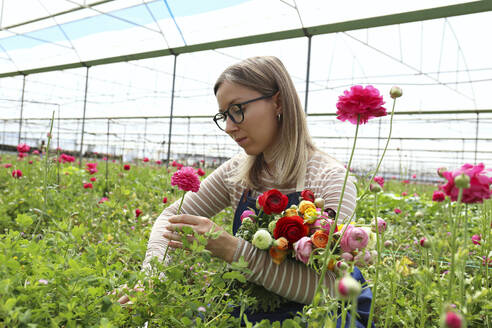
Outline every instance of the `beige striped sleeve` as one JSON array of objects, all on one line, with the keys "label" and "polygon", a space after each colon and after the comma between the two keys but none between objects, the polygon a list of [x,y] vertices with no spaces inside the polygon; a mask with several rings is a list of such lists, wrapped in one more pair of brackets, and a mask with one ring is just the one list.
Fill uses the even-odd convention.
[{"label": "beige striped sleeve", "polygon": [[[346,171],[344,168],[334,168],[321,175],[322,176],[320,188],[321,196],[325,201],[325,208],[330,208],[336,211],[338,206]],[[356,205],[357,191],[353,179],[349,175],[345,189],[338,222],[343,223],[349,220],[355,210]]]},{"label": "beige striped sleeve", "polygon": [[[226,182],[226,178],[233,164],[232,160],[229,160],[214,171],[201,182],[200,188],[197,193],[187,192],[184,199],[181,211],[182,214],[188,214],[207,217],[209,218],[215,215],[227,206],[230,206],[231,201],[230,196],[231,192]],[[154,223],[148,243],[146,254],[143,264],[143,269],[150,273],[150,262],[153,257],[157,257],[162,262],[168,242],[168,240],[162,236],[168,224],[168,220],[171,216],[176,215],[179,206],[180,200],[179,199],[164,210]],[[167,263],[169,257],[164,261]]]},{"label": "beige striped sleeve", "polygon": [[[299,261],[288,259],[280,264],[275,264],[272,260],[268,252],[259,249],[243,239],[240,239],[233,261],[238,261],[242,256],[248,264],[248,268],[253,272],[246,277],[249,281],[262,286],[268,290],[293,301],[304,304],[311,304],[319,280],[319,276],[315,271]],[[327,286],[331,297],[334,297],[334,292],[335,274],[331,271],[327,271],[323,283]]]}]

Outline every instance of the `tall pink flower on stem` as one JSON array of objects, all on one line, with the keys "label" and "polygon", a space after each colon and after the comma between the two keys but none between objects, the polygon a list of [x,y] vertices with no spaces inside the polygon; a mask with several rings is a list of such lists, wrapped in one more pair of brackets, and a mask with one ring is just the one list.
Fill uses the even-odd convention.
[{"label": "tall pink flower on stem", "polygon": [[457,201],[459,190],[455,183],[455,178],[463,174],[467,175],[470,179],[470,187],[463,189],[462,202],[467,203],[482,203],[484,199],[489,199],[492,193],[490,189],[492,182],[492,177],[488,177],[483,163],[476,165],[466,163],[460,168],[454,171],[447,171],[442,173],[447,182],[446,184],[439,187],[444,193],[450,197],[452,201]]},{"label": "tall pink flower on stem", "polygon": [[340,246],[343,252],[351,252],[357,249],[360,250],[364,249],[367,245],[369,241],[369,237],[367,233],[364,229],[358,227],[354,227],[350,224],[346,229],[342,237],[340,242]]},{"label": "tall pink flower on stem", "polygon": [[339,97],[338,101],[336,105],[337,109],[337,119],[343,121],[347,120],[353,124],[365,124],[370,119],[387,115],[386,109],[382,106],[384,103],[382,95],[380,95],[379,90],[370,85],[366,86],[365,88],[359,85],[355,85],[349,90],[345,90],[343,95]]},{"label": "tall pink flower on stem", "polygon": [[195,170],[191,167],[183,167],[174,173],[171,179],[171,186],[178,186],[179,189],[186,191],[198,192],[200,185],[200,181],[198,176]]},{"label": "tall pink flower on stem", "polygon": [[22,143],[18,145],[17,148],[18,153],[28,153],[30,151],[30,147],[26,144],[24,143]]},{"label": "tall pink flower on stem", "polygon": [[384,186],[384,178],[381,176],[375,176],[374,179],[375,182],[379,184],[383,189]]}]

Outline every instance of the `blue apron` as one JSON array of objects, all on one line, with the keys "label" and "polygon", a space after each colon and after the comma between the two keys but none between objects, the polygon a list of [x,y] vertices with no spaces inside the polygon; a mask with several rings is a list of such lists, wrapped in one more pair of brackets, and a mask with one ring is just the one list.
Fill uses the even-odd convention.
[{"label": "blue apron", "polygon": [[[280,308],[272,312],[256,312],[252,313],[247,309],[244,311],[249,321],[254,324],[259,322],[264,319],[270,320],[270,322],[281,321],[294,318],[297,312],[302,312],[304,304],[292,301],[283,304]],[[372,293],[361,273],[359,269],[355,267],[353,272],[351,273],[352,277],[361,283],[363,290],[358,299],[358,304],[357,313],[359,317],[355,324],[357,328],[366,328],[372,299]],[[257,215],[259,210],[256,207],[256,198],[251,197],[251,190],[245,190],[236,209],[233,224],[233,232],[235,235],[241,224],[241,215],[245,210],[250,209],[254,210]],[[297,191],[286,195],[289,201],[287,207],[294,205],[298,205],[301,191]],[[232,312],[233,317],[239,317],[241,308],[237,307]],[[345,327],[350,327],[350,322],[351,318],[350,313],[347,313]],[[341,328],[341,316],[337,322],[337,328]]]}]

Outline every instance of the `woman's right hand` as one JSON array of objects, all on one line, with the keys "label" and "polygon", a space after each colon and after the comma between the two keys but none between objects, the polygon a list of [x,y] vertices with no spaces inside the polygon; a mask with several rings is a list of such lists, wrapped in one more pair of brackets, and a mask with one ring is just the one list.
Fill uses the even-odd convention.
[{"label": "woman's right hand", "polygon": [[129,290],[128,286],[126,284],[113,291],[111,294],[116,294],[120,295],[124,293],[117,301],[121,305],[128,305],[132,304],[130,297],[134,292],[141,292],[145,291],[143,284],[139,281],[133,288],[133,289]]}]

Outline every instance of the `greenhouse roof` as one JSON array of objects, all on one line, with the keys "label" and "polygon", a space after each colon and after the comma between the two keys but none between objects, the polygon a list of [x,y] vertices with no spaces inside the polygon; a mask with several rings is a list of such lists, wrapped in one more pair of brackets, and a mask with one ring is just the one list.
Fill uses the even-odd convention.
[{"label": "greenhouse roof", "polygon": [[[0,77],[29,74],[38,72],[94,65],[234,46],[313,35],[347,31],[475,13],[492,10],[492,1],[380,1],[376,3],[365,1],[341,1],[305,0],[236,0],[214,1],[192,0],[101,0],[97,1],[49,0],[2,0],[0,43]],[[471,53],[475,49],[467,49]]]}]

